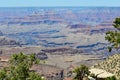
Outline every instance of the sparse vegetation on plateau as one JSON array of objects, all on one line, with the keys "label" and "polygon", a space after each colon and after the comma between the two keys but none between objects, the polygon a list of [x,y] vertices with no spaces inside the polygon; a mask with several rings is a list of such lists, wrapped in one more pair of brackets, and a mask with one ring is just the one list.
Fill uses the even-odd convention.
[{"label": "sparse vegetation on plateau", "polygon": [[93,67],[103,69],[116,75],[117,78],[120,79],[120,54],[116,54],[114,55],[109,57],[104,61],[100,63],[99,63]]}]

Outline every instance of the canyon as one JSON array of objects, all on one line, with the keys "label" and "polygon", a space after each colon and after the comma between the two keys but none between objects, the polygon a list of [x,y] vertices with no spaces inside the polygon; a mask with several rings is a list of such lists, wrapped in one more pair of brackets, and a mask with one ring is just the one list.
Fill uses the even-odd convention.
[{"label": "canyon", "polygon": [[[113,22],[116,17],[120,17],[120,8],[118,7],[39,7],[24,7],[18,8],[20,7],[11,8],[13,7],[9,8],[5,7],[7,8],[0,8],[0,50],[4,52],[4,55],[9,55],[14,53],[25,52],[28,54],[33,53],[39,54],[42,53],[42,55],[36,55],[43,60],[46,59],[48,64],[55,65],[60,60],[66,64],[66,59],[62,61],[61,57],[62,58],[64,56],[68,56],[74,59],[73,63],[78,64],[85,63],[89,63],[90,60],[92,60],[91,64],[88,65],[91,65],[96,63],[94,61],[104,60],[103,59],[112,54],[117,52],[118,51],[114,50],[110,53],[109,53],[107,48],[109,44],[105,39],[105,34],[106,32],[111,30],[115,30],[113,26],[112,25]],[[80,57],[83,60],[76,60],[76,55],[82,56],[86,56],[83,58],[87,58],[87,60]],[[61,64],[57,64],[60,65],[57,67],[63,67],[61,68],[69,67],[67,66],[71,64],[67,63],[68,65],[65,66],[61,66]],[[56,62],[51,59],[55,58]],[[6,47],[8,48],[6,51]],[[58,59],[57,61],[57,57],[59,57]],[[90,56],[89,58],[87,57]]]}]

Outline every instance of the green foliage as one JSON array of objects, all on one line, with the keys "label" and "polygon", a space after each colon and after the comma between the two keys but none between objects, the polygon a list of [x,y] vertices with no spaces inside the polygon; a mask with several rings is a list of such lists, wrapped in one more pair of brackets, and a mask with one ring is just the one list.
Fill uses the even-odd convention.
[{"label": "green foliage", "polygon": [[113,21],[113,26],[119,30],[120,30],[120,18],[116,18],[114,22]]},{"label": "green foliage", "polygon": [[73,72],[76,73],[75,78],[74,76],[74,80],[83,80],[84,77],[89,75],[90,72],[88,67],[84,65],[80,65],[82,66],[76,68]]},{"label": "green foliage", "polygon": [[37,73],[33,72],[30,72],[29,75],[29,79],[27,80],[43,80],[41,76]]},{"label": "green foliage", "polygon": [[117,80],[115,76],[111,77],[109,77],[104,80]]},{"label": "green foliage", "polygon": [[96,75],[92,73],[91,72],[90,77],[95,78],[96,78]]},{"label": "green foliage", "polygon": [[8,70],[4,69],[3,68],[0,72],[0,80],[43,80],[40,75],[32,71],[30,71],[30,67],[31,68],[33,64],[35,64],[39,62],[38,59],[36,59],[34,54],[28,55],[26,55],[22,53],[18,54],[13,54],[11,57],[10,62],[9,60],[10,64],[10,67],[8,67]]},{"label": "green foliage", "polygon": [[109,47],[108,48],[110,53],[112,50],[112,48],[114,48],[118,49],[120,46],[120,18],[116,18],[114,22],[113,23],[114,28],[116,28],[116,30],[114,31],[109,31],[106,33],[105,40],[108,40],[106,41],[110,42],[111,46]]},{"label": "green foliage", "polygon": [[4,67],[0,72],[0,80],[4,80],[6,77],[6,69]]}]

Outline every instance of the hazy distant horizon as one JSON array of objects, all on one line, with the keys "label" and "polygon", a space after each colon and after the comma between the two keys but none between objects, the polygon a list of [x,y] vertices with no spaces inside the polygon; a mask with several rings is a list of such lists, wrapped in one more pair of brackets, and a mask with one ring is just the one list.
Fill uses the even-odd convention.
[{"label": "hazy distant horizon", "polygon": [[31,8],[29,7],[36,8],[83,8],[81,7],[85,8],[89,7],[94,8],[96,7],[101,8],[120,8],[120,6],[0,6],[0,8],[28,8],[26,7]]},{"label": "hazy distant horizon", "polygon": [[120,1],[116,0],[100,0],[102,1],[98,0],[75,0],[77,1],[70,0],[72,1],[68,0],[56,0],[58,1],[54,0],[43,0],[45,1],[41,0],[37,1],[33,0],[24,0],[26,1],[18,0],[19,1],[13,0],[0,0],[0,7],[60,7],[58,6],[63,7],[72,7],[70,6],[75,7],[77,7],[81,6],[86,7],[120,7]]},{"label": "hazy distant horizon", "polygon": [[6,7],[10,8],[8,7],[12,8],[16,7],[14,8],[19,7],[34,7],[32,8],[36,7],[34,8],[39,8],[46,7],[44,8],[54,7],[52,8],[59,7],[57,8],[62,7],[64,7],[62,8],[66,7],[70,8],[69,7],[73,8],[76,7],[74,8],[84,7],[82,8],[87,7],[116,7],[114,8],[119,7],[120,7],[120,6],[0,6],[0,8],[5,8],[3,7],[7,8]]}]

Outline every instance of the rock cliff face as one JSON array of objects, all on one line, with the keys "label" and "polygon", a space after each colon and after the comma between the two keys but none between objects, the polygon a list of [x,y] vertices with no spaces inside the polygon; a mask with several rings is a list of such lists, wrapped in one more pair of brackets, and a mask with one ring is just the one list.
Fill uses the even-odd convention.
[{"label": "rock cliff face", "polygon": [[67,26],[71,28],[71,29],[75,29],[84,28],[88,28],[93,27],[91,25],[79,24],[74,24]]},{"label": "rock cliff face", "polygon": [[0,36],[3,36],[3,34],[0,30]]},{"label": "rock cliff face", "polygon": [[12,45],[16,46],[20,46],[20,43],[15,41],[15,40],[10,39],[4,36],[1,30],[0,33],[0,46],[4,46],[7,45],[11,46]]}]

